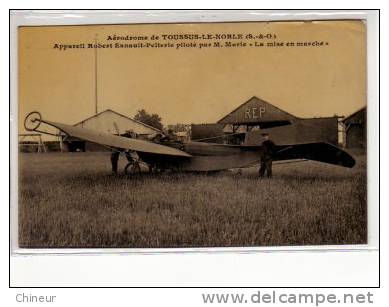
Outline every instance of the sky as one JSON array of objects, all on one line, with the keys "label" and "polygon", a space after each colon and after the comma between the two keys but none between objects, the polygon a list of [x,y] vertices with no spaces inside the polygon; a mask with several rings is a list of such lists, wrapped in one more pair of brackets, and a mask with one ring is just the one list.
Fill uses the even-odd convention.
[{"label": "sky", "polygon": [[[366,28],[364,23],[359,21],[316,21],[312,22],[256,22],[200,24],[165,24],[21,27],[18,33],[18,83],[19,127],[21,131],[24,117],[28,113],[35,110],[39,111],[45,119],[69,124],[73,124],[95,114],[95,80],[97,80],[97,98],[98,112],[109,108],[132,118],[139,109],[159,114],[165,125],[179,123],[214,123],[254,95],[298,117],[316,117],[338,115],[347,115],[366,105]],[[212,35],[229,33],[242,35],[269,33],[277,38],[256,39],[257,42],[307,42],[322,41],[329,44],[321,47],[261,47],[197,48],[107,48],[103,49],[79,48],[60,51],[54,44],[87,44],[96,41],[102,44],[110,43],[107,36],[144,36],[178,34],[197,34]],[[160,40],[161,43],[199,43],[199,40]],[[201,41],[214,43],[214,39]],[[131,41],[119,41],[126,44]]]}]

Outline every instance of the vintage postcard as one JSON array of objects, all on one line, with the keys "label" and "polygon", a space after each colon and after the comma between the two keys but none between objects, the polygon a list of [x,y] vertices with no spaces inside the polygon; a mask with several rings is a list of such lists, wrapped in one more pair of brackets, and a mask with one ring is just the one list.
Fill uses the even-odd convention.
[{"label": "vintage postcard", "polygon": [[366,71],[366,24],[360,20],[188,23],[56,26],[22,26],[18,28],[18,125],[19,151],[18,245],[22,248],[143,248],[243,247],[367,244],[366,115],[367,106]]}]

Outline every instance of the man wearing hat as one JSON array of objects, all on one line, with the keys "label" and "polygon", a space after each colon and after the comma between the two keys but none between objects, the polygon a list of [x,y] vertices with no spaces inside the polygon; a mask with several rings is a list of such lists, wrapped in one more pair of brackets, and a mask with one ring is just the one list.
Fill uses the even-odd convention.
[{"label": "man wearing hat", "polygon": [[259,172],[259,176],[261,179],[264,175],[266,171],[268,178],[272,177],[272,161],[274,156],[276,152],[276,145],[270,140],[269,135],[268,133],[262,133],[263,141],[262,143],[263,153],[261,156],[261,159]]}]

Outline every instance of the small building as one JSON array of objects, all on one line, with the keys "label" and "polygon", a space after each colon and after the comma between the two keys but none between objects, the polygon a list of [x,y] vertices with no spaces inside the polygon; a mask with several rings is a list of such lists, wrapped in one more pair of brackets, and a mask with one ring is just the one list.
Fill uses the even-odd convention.
[{"label": "small building", "polygon": [[96,131],[100,131],[105,132],[112,134],[120,134],[124,133],[129,130],[131,130],[139,135],[147,135],[159,132],[161,132],[160,130],[151,126],[131,118],[112,110],[108,109],[101,112],[77,123],[74,126],[91,129]]},{"label": "small building", "polygon": [[191,136],[189,136],[187,131],[179,131],[174,133],[179,141],[184,142],[188,142],[190,137]]},{"label": "small building", "polygon": [[[85,128],[117,135],[123,134],[129,131],[135,132],[140,137],[144,137],[148,135],[161,132],[160,130],[131,118],[112,110],[108,109],[77,123],[74,126]],[[64,143],[69,151],[97,151],[104,150],[103,146],[73,138],[68,138],[64,137]]]},{"label": "small building", "polygon": [[170,130],[176,135],[177,139],[181,141],[182,142],[187,142],[190,140],[191,134],[191,125],[189,124],[178,123],[173,125],[174,124],[167,125],[167,129],[168,131]]},{"label": "small building", "polygon": [[346,148],[366,148],[366,136],[367,132],[366,125],[366,115],[367,109],[368,108],[364,107],[346,117],[342,121],[344,128],[344,144]]}]

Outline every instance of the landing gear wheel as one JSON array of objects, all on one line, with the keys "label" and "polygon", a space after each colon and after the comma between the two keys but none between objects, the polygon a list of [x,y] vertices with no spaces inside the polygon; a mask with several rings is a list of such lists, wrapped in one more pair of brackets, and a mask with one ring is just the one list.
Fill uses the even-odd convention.
[{"label": "landing gear wheel", "polygon": [[32,111],[34,112],[30,112],[25,118],[24,122],[24,126],[27,131],[34,131],[40,126],[42,117],[40,113],[36,111]]},{"label": "landing gear wheel", "polygon": [[140,175],[141,173],[141,171],[140,166],[138,162],[131,162],[127,164],[124,170],[124,173],[127,175]]}]

